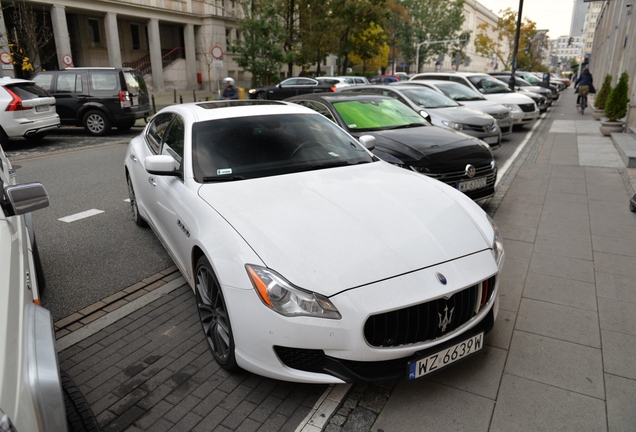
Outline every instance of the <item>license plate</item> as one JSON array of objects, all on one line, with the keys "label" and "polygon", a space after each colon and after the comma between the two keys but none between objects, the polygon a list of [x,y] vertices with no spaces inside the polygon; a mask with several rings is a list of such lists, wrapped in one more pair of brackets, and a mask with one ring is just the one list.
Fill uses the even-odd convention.
[{"label": "license plate", "polygon": [[408,367],[408,380],[414,380],[435,371],[447,366],[483,348],[483,339],[484,333],[482,332],[468,339],[446,349],[421,359],[409,362]]},{"label": "license plate", "polygon": [[491,136],[493,137],[488,137],[484,138],[484,141],[489,144],[496,144],[500,141],[499,140],[498,136]]},{"label": "license plate", "polygon": [[524,118],[532,118],[536,116],[536,114],[534,112],[524,113]]},{"label": "license plate", "polygon": [[485,177],[467,181],[459,182],[457,187],[461,192],[473,190],[485,187],[487,184],[487,178]]},{"label": "license plate", "polygon": [[49,106],[47,105],[40,105],[35,107],[36,112],[44,112],[49,111]]},{"label": "license plate", "polygon": [[137,96],[133,96],[132,99],[132,104],[133,106],[138,105],[139,105],[139,97]]}]

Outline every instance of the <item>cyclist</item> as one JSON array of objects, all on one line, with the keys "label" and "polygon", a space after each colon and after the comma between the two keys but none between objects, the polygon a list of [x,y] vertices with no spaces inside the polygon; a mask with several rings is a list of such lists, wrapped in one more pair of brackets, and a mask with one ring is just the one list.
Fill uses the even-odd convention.
[{"label": "cyclist", "polygon": [[578,93],[577,101],[576,106],[579,107],[581,102],[581,97],[587,97],[588,93],[596,94],[593,84],[593,79],[592,75],[589,71],[589,68],[586,67],[575,83],[575,93]]},{"label": "cyclist", "polygon": [[222,99],[227,100],[238,99],[238,90],[234,85],[234,79],[230,78],[231,77],[226,77],[223,81],[225,85],[225,87],[222,93]]}]

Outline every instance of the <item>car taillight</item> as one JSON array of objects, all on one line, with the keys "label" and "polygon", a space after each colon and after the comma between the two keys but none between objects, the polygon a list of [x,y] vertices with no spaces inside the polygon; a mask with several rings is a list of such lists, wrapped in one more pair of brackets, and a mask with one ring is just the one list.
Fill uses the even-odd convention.
[{"label": "car taillight", "polygon": [[119,95],[121,108],[131,107],[131,100],[129,92],[124,90],[120,90]]},{"label": "car taillight", "polygon": [[11,90],[5,86],[5,90],[11,95],[12,99],[12,100],[7,106],[5,110],[6,111],[14,111],[29,110],[32,108],[25,108],[22,104],[22,99],[15,93]]},{"label": "car taillight", "polygon": [[330,92],[335,92],[336,91],[336,87],[335,86],[331,86],[330,90],[332,91]]}]

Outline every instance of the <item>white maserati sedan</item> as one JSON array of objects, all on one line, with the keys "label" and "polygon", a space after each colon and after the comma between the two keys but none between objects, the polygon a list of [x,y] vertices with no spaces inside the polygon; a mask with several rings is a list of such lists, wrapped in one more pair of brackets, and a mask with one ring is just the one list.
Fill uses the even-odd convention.
[{"label": "white maserati sedan", "polygon": [[442,182],[379,160],[370,151],[374,146],[374,137],[365,134],[357,140],[325,117],[308,108],[286,102],[251,100],[175,104],[160,111],[128,146],[125,167],[134,222],[141,226],[148,224],[153,229],[193,289],[205,337],[215,360],[226,370],[244,369],[274,379],[310,383],[336,383],[404,377],[417,380],[483,349],[485,334],[491,330],[498,311],[498,277],[505,258],[499,230],[483,210],[464,194]]}]

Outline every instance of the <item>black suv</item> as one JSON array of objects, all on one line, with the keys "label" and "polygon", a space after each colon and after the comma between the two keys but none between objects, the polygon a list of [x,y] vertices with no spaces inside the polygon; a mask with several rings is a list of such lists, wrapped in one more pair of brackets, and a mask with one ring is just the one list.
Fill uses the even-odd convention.
[{"label": "black suv", "polygon": [[56,100],[56,109],[62,125],[83,126],[89,134],[98,136],[107,134],[113,125],[122,130],[130,129],[137,119],[151,116],[151,110],[147,88],[141,73],[132,69],[120,68],[90,68],[71,68],[63,70],[41,72],[34,76],[32,80],[41,87],[53,94]]}]

